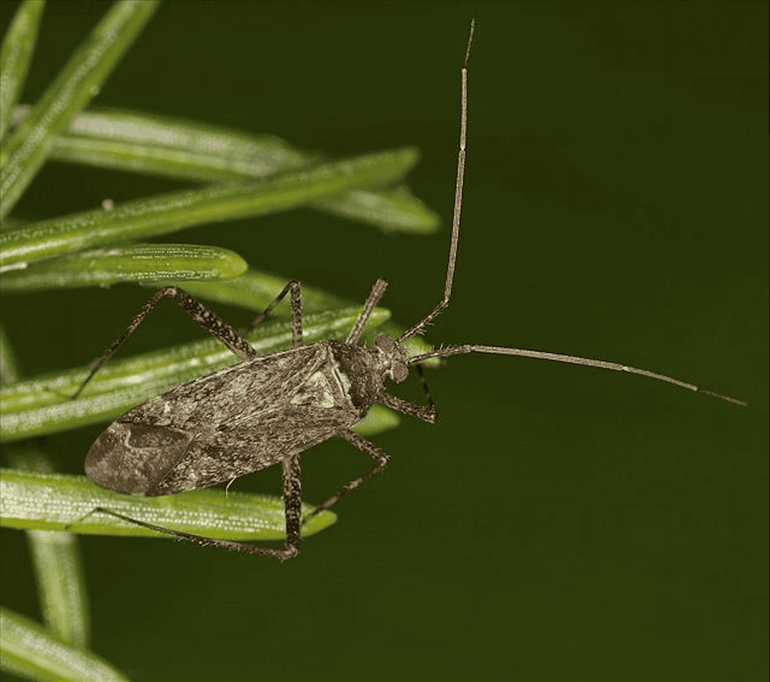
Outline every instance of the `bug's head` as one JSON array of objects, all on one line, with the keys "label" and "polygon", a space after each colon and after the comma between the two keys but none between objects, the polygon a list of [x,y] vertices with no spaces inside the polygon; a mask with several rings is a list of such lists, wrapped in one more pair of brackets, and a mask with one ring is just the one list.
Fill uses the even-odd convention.
[{"label": "bug's head", "polygon": [[406,353],[396,340],[386,334],[379,334],[374,341],[374,345],[378,353],[379,363],[385,375],[389,377],[394,383],[402,383],[408,376],[408,369]]}]

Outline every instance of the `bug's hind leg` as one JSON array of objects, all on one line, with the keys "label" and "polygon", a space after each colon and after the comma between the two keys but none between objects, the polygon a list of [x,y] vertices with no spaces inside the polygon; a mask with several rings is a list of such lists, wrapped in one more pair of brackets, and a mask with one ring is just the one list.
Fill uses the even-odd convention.
[{"label": "bug's hind leg", "polygon": [[330,508],[340,499],[374,476],[382,472],[387,465],[390,459],[390,455],[367,440],[349,430],[346,430],[339,434],[358,449],[367,454],[378,464],[367,473],[360,477],[350,482],[334,495],[318,506],[306,517],[302,521],[303,524],[320,512]]},{"label": "bug's hind leg", "polygon": [[201,546],[221,548],[239,552],[266,556],[283,560],[292,558],[298,554],[300,547],[290,545],[288,541],[284,549],[265,548],[240,542],[206,537],[166,528],[132,518],[103,507],[97,507],[92,511],[110,515],[136,525],[192,542]]},{"label": "bug's hind leg", "polygon": [[283,487],[287,538],[283,549],[261,547],[241,542],[212,538],[166,528],[130,517],[103,507],[97,507],[91,513],[97,512],[107,514],[136,525],[192,542],[201,546],[217,547],[245,553],[266,556],[284,561],[299,554],[301,542],[300,536],[301,516],[301,459],[299,455],[282,460],[283,474]]}]

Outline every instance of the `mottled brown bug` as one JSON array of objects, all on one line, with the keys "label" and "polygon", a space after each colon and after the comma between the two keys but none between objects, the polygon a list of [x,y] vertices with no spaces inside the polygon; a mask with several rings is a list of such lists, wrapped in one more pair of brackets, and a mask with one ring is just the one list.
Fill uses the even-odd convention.
[{"label": "mottled brown bug", "polygon": [[101,508],[101,512],[198,543],[283,559],[294,557],[300,549],[301,505],[301,456],[305,450],[335,436],[342,437],[377,462],[372,470],[348,484],[313,511],[311,516],[334,505],[339,499],[385,468],[390,458],[387,453],[350,430],[375,402],[433,424],[437,410],[424,382],[427,407],[409,403],[385,391],[385,379],[399,384],[407,378],[410,364],[419,367],[425,360],[469,353],[482,353],[531,357],[639,374],[697,391],[698,387],[666,376],[620,364],[546,352],[481,345],[460,345],[408,357],[402,343],[421,332],[449,305],[457,257],[466,151],[467,117],[467,68],[474,28],[472,24],[461,74],[461,126],[451,239],[443,296],[435,308],[396,339],[380,333],[371,349],[358,345],[364,326],[388,286],[383,278],[376,281],[346,341],[329,340],[303,346],[301,285],[292,280],[250,326],[252,330],[289,292],[291,296],[293,348],[260,357],[239,332],[178,287],[164,287],[143,307],[119,339],[96,362],[87,382],[162,298],[172,297],[202,326],[241,358],[242,362],[185,383],[130,410],[108,427],[91,447],[84,464],[89,478],[99,485],[118,492],[157,496],[216,485],[280,463],[282,467],[287,540],[283,549],[265,548],[239,542],[207,538],[159,527]]}]

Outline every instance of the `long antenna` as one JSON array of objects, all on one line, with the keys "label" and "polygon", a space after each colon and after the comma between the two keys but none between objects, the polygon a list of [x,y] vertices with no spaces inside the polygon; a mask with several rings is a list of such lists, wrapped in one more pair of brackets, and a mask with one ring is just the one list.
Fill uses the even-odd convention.
[{"label": "long antenna", "polygon": [[[458,249],[465,172],[468,113],[468,65],[476,21],[472,19],[463,65],[461,71],[461,122],[450,248],[443,297],[430,313],[403,333],[397,340],[399,344],[409,337],[420,333],[448,306],[452,290]],[[413,356],[407,360],[409,365],[418,364],[432,358],[440,358],[469,353],[482,353],[525,357],[598,368],[644,376],[708,395],[739,405],[748,405],[743,401],[710,391],[666,375],[617,363],[549,352],[483,345],[466,344],[458,346],[441,348],[434,351]]]},{"label": "long antenna", "polygon": [[461,71],[461,117],[460,136],[452,224],[452,232],[444,292],[443,297],[430,313],[402,334],[398,339],[398,344],[412,336],[421,332],[448,306],[452,290],[456,264],[464,185],[466,153],[468,107],[468,64],[475,27],[475,19],[472,19],[463,65]]},{"label": "long antenna", "polygon": [[457,355],[472,353],[482,353],[525,357],[598,368],[644,376],[657,380],[666,382],[695,392],[699,392],[738,405],[747,406],[746,402],[708,390],[666,375],[617,363],[543,351],[483,345],[464,344],[459,346],[441,348],[430,352],[413,356],[408,359],[408,364],[418,364],[432,358],[442,358]]}]

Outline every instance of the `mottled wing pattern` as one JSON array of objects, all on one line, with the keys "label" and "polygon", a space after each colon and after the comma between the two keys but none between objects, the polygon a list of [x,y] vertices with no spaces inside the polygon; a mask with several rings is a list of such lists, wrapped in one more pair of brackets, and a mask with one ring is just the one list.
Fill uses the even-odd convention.
[{"label": "mottled wing pattern", "polygon": [[209,375],[189,381],[130,410],[109,427],[93,445],[86,459],[86,472],[96,483],[120,492],[141,492],[147,495],[160,495],[215,485],[270,466],[290,455],[299,453],[353,425],[363,416],[349,400],[347,379],[341,374],[328,345],[321,343],[270,355],[221,369]]}]

